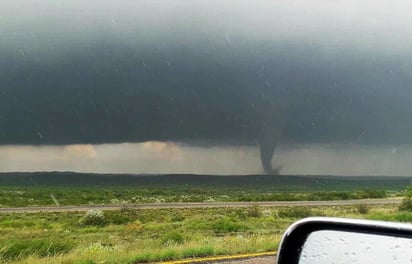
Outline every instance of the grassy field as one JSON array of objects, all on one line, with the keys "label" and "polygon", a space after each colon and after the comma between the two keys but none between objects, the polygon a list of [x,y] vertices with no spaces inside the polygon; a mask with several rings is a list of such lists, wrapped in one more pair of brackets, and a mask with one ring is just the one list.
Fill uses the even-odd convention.
[{"label": "grassy field", "polygon": [[86,188],[64,187],[32,187],[6,186],[0,188],[0,207],[22,207],[29,206],[56,205],[60,206],[64,205],[109,204],[123,205],[139,203],[156,203],[179,202],[213,202],[246,201],[250,202],[265,201],[271,201],[332,200],[362,199],[367,198],[383,198],[391,196],[398,196],[401,192],[393,192],[381,190],[332,191],[293,192],[275,191],[271,191],[259,192],[252,190],[239,191],[227,189],[222,189],[218,190],[209,188],[197,189],[193,189],[151,188],[137,189],[133,187],[100,187]]},{"label": "grassy field", "polygon": [[265,208],[254,205],[247,208],[179,209],[145,209],[137,210],[125,208],[118,211],[91,211],[84,213],[44,213],[22,214],[0,214],[0,262],[5,263],[125,263],[148,262],[205,256],[276,250],[282,233],[290,223],[305,216],[332,216],[403,221],[412,221],[412,213],[401,212],[394,206],[371,206],[361,205],[357,206]]},{"label": "grassy field", "polygon": [[[322,200],[377,198],[402,195],[410,182],[410,177],[339,177],[317,176],[236,176],[174,175],[153,176],[107,175],[65,173],[14,173],[0,175],[0,207],[21,206],[99,204],[124,204],[123,210],[55,213],[20,213],[0,214],[0,263],[137,263],[207,256],[270,251],[276,250],[282,234],[289,224],[298,219],[308,216],[332,216],[404,221],[412,221],[412,213],[401,211],[394,205],[390,206],[359,206],[262,208],[256,205],[245,208],[173,209],[131,209],[126,205],[134,203],[191,202],[214,201],[253,201]],[[412,198],[412,189],[405,193]]]},{"label": "grassy field", "polygon": [[75,173],[9,173],[0,175],[0,207],[11,207],[53,205],[115,204],[148,203],[178,202],[245,201],[287,201],[310,200],[337,200],[371,198],[381,198],[400,195],[402,190],[411,182],[411,178],[405,177],[347,177],[325,176],[268,176],[264,175],[244,176],[175,175],[148,176],[80,174]]}]

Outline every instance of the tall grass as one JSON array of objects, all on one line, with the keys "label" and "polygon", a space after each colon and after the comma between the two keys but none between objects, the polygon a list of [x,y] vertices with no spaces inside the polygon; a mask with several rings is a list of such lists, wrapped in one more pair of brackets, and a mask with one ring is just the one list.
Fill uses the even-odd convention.
[{"label": "tall grass", "polygon": [[252,252],[265,252],[271,250],[276,250],[280,237],[279,235],[270,235],[264,236],[248,235],[246,236],[212,237],[205,237],[200,240],[192,241],[179,245],[172,245],[167,247],[151,248],[143,249],[137,246],[131,246],[128,248],[120,248],[109,249],[102,247],[96,247],[95,252],[91,254],[80,249],[75,250],[67,254],[50,256],[46,257],[41,257],[34,255],[9,263],[35,264],[46,263],[44,264],[59,263],[105,263],[109,264],[120,263],[146,263],[160,261],[210,256]]},{"label": "tall grass", "polygon": [[251,207],[245,208],[207,208],[177,209],[145,209],[137,210],[126,208],[116,211],[104,211],[104,225],[86,225],[82,220],[89,214],[80,212],[17,214],[0,214],[0,263],[120,263],[151,262],[200,256],[221,255],[275,250],[282,234],[289,224],[298,218],[310,215],[317,215],[366,218],[401,221],[412,221],[412,212],[398,212],[395,205],[377,206],[370,205],[364,215],[354,206],[338,206],[307,208],[298,207],[270,208]]}]

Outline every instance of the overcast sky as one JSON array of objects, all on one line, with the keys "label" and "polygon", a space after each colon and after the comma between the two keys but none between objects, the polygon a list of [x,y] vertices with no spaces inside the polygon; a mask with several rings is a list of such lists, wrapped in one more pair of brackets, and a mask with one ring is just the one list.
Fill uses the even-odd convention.
[{"label": "overcast sky", "polygon": [[102,1],[0,0],[0,171],[70,170],[99,172],[253,174],[262,172],[257,144],[263,148],[275,142],[279,145],[272,160],[275,167],[280,166],[282,174],[393,175],[410,175],[412,130],[412,3],[408,1],[335,0],[293,1],[200,0],[190,1],[176,0]]},{"label": "overcast sky", "polygon": [[[262,174],[257,147],[196,147],[168,142],[146,142],[133,144],[83,145],[57,146],[53,147],[5,146],[0,147],[0,172],[27,171],[65,171],[111,173],[182,173],[232,175],[242,174]],[[295,145],[293,146],[282,146],[277,149],[273,161],[275,167],[280,166],[282,174],[344,175],[351,176],[367,175],[390,176],[411,176],[412,146],[382,146],[378,147],[353,145]]]}]

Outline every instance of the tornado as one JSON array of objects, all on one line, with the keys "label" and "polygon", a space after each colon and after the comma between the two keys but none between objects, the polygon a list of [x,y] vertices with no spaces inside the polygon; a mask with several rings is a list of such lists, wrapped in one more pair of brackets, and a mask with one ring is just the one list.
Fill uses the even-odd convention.
[{"label": "tornado", "polygon": [[272,159],[276,148],[281,141],[283,132],[283,121],[278,107],[272,100],[272,102],[264,104],[265,107],[259,108],[260,112],[259,117],[260,115],[261,120],[260,125],[260,130],[257,138],[257,142],[259,147],[260,157],[263,170],[266,174],[270,174],[277,175],[280,171],[280,167],[274,168],[272,164]]}]

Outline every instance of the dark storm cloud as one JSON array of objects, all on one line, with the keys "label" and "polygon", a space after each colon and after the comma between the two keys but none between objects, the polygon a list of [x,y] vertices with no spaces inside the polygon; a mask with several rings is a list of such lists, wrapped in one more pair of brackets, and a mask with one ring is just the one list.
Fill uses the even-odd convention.
[{"label": "dark storm cloud", "polygon": [[269,170],[273,149],[281,140],[288,142],[324,142],[331,143],[354,142],[364,144],[410,144],[412,124],[412,91],[411,18],[406,11],[411,4],[404,2],[383,2],[377,5],[369,1],[334,1],[333,5],[322,1],[275,1],[250,2],[246,1],[82,1],[1,1],[0,7],[0,144],[51,144],[138,142],[153,140],[218,143],[223,144],[260,144],[264,169]]}]

